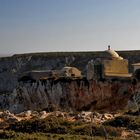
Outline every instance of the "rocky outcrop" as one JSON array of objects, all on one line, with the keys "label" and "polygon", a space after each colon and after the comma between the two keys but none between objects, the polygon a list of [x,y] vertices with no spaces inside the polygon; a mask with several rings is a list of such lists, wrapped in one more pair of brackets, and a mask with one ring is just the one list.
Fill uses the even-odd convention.
[{"label": "rocky outcrop", "polygon": [[3,109],[7,109],[11,111],[12,112],[19,112],[27,110],[42,110],[46,109],[48,110],[53,108],[53,110],[59,110],[57,109],[66,110],[93,110],[110,111],[114,111],[118,109],[123,109],[126,107],[128,99],[129,99],[132,94],[132,88],[133,88],[130,82],[118,81],[98,81],[92,80],[88,81],[85,79],[79,79],[75,80],[69,79],[61,79],[57,80],[46,80],[35,82],[34,83],[28,82],[24,83],[22,82],[16,87],[12,93],[8,94],[0,94],[0,108]]},{"label": "rocky outcrop", "polygon": [[129,111],[134,112],[138,112],[139,116],[140,114],[140,83],[137,83],[137,85],[135,85],[135,87],[133,91],[134,94],[132,95],[128,102],[128,106],[127,106],[129,110]]},{"label": "rocky outcrop", "polygon": [[[0,109],[7,109],[13,112],[20,112],[26,110],[37,110],[50,109],[55,110],[59,109],[68,110],[99,110],[104,111],[106,110],[111,111],[119,109],[124,109],[127,105],[129,98],[134,94],[139,94],[133,91],[135,87],[139,92],[139,88],[132,84],[130,80],[125,79],[125,80],[118,79],[108,80],[103,79],[100,81],[93,80],[92,62],[98,58],[105,59],[107,56],[106,52],[74,52],[72,53],[49,53],[31,54],[15,55],[11,57],[4,58],[0,58]],[[51,80],[37,81],[33,81],[19,82],[18,79],[21,73],[33,70],[48,70],[61,69],[65,66],[72,66],[76,67],[81,70],[84,77],[87,73],[87,79],[74,79],[76,80],[68,79]],[[135,52],[135,51],[126,51],[117,53],[122,56],[122,57],[129,60],[129,69],[132,70],[131,64],[140,61],[140,51]],[[85,72],[89,69],[89,73]],[[130,107],[130,101],[129,104]]]},{"label": "rocky outcrop", "polygon": [[[0,112],[0,124],[4,124],[5,122],[5,127],[7,123],[8,124],[24,120],[29,120],[35,118],[40,119],[44,119],[51,116],[52,117],[56,117],[57,120],[57,117],[60,117],[68,121],[72,122],[77,121],[77,120],[81,122],[90,123],[101,124],[108,120],[110,120],[117,117],[121,115],[121,114],[117,113],[119,114],[102,113],[94,112],[88,112],[84,111],[77,113],[69,112],[53,111],[55,112],[38,111],[33,111],[29,110],[16,114],[11,113],[10,111],[6,110],[7,111]],[[2,126],[1,126],[0,129],[4,127]]]}]

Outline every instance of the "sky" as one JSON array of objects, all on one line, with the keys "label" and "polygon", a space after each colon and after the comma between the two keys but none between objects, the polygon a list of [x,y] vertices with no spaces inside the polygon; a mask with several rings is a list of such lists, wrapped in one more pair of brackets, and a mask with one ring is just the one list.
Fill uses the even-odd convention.
[{"label": "sky", "polygon": [[60,51],[58,52],[71,51],[99,51],[106,50],[109,44],[113,50],[136,50],[140,49],[140,0],[0,0],[0,54],[16,54],[20,53],[41,52],[53,52]]}]

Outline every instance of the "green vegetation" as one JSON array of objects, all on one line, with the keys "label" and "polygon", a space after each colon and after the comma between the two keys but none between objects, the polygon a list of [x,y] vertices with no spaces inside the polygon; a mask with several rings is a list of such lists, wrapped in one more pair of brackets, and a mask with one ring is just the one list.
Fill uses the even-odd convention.
[{"label": "green vegetation", "polygon": [[[38,133],[31,133],[33,134],[25,133],[21,133],[17,132],[19,133],[12,131],[2,131],[4,132],[0,132],[0,140],[3,140],[1,139],[6,140],[6,139],[9,140],[7,139],[14,140],[102,140],[106,139],[103,137],[94,136],[94,137],[87,136],[75,135],[68,135],[54,134]],[[111,137],[108,139],[115,140],[120,140],[119,138],[115,137]]]},{"label": "green vegetation", "polygon": [[[97,125],[92,123],[88,123],[82,122],[79,120],[72,122],[67,121],[61,117],[50,116],[44,119],[40,119],[36,118],[30,120],[26,120],[10,124],[4,131],[0,131],[0,137],[1,139],[22,140],[27,140],[25,139],[32,140],[82,140],[102,140],[106,139],[119,140],[122,135],[122,132],[126,129],[135,130],[139,130],[140,126],[140,120],[139,116],[121,115],[123,116],[116,117],[115,119],[108,121],[101,125]],[[134,137],[136,140],[140,140],[140,137]],[[132,138],[134,135],[131,135]]]},{"label": "green vegetation", "polygon": [[99,136],[106,137],[107,135],[112,136],[120,136],[122,131],[120,128],[116,128],[109,126],[96,125],[94,124],[88,123],[84,123],[79,121],[73,122],[69,122],[60,117],[58,118],[54,117],[50,117],[42,120],[36,119],[24,121],[17,122],[13,124],[12,123],[8,129],[17,132],[21,132],[32,133],[39,132],[44,133],[61,134],[81,135],[94,136]]},{"label": "green vegetation", "polygon": [[[22,121],[11,124],[10,125],[7,129],[6,131],[2,131],[0,134],[0,138],[6,139],[10,138],[11,139],[35,139],[44,139],[50,137],[54,139],[58,140],[69,139],[69,140],[72,139],[78,140],[79,138],[85,140],[86,140],[90,139],[94,137],[95,140],[101,140],[109,137],[113,139],[113,137],[120,137],[121,135],[122,130],[119,128],[115,128],[110,126],[96,125],[95,124],[80,122],[82,121],[69,122],[65,120],[61,117],[57,117],[51,116],[42,120],[34,118],[36,119],[34,119]],[[55,139],[54,138],[54,136],[56,136]]]},{"label": "green vegetation", "polygon": [[116,117],[116,118],[105,123],[105,125],[107,125],[115,127],[124,127],[128,129],[135,130],[140,130],[140,117],[138,116],[123,115],[123,116]]},{"label": "green vegetation", "polygon": [[51,56],[56,57],[67,56],[71,56],[71,55],[75,56],[76,54],[76,56],[89,55],[98,55],[96,54],[100,55],[104,53],[103,51],[87,51],[83,52],[82,51],[78,52],[42,52],[32,53],[18,54],[12,55],[15,57],[22,57],[26,56],[24,57],[29,56]]}]

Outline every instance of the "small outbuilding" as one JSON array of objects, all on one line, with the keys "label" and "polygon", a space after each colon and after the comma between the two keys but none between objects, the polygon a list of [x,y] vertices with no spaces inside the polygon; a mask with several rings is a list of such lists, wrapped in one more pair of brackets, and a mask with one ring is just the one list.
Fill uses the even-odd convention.
[{"label": "small outbuilding", "polygon": [[138,69],[140,69],[140,63],[135,63],[131,65],[134,67],[134,72]]},{"label": "small outbuilding", "polygon": [[139,80],[140,80],[140,63],[135,63],[131,65],[134,67],[133,72],[134,77]]}]

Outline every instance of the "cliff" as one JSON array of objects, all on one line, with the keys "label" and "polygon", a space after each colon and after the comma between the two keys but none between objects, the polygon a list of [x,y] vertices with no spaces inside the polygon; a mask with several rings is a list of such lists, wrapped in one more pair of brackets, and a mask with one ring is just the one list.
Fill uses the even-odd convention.
[{"label": "cliff", "polygon": [[130,97],[133,93],[132,91],[133,89],[133,85],[128,81],[112,81],[114,82],[106,81],[101,81],[99,82],[94,80],[88,81],[84,79],[79,80],[61,79],[54,81],[50,80],[40,81],[32,83],[31,82],[25,83],[20,83],[17,88],[15,88],[13,92],[9,94],[1,94],[0,97],[0,108],[9,110],[12,112],[19,112],[31,109],[32,110],[46,110],[52,109],[56,110],[60,109],[65,111],[66,110],[68,111],[72,110],[76,111],[77,110],[92,110],[109,111],[113,111],[125,108]]},{"label": "cliff", "polygon": [[[134,94],[134,85],[132,85],[131,80],[127,80],[109,81],[111,80],[105,81],[98,81],[94,80],[88,81],[85,79],[69,80],[71,79],[62,79],[54,81],[50,80],[43,81],[29,82],[24,83],[22,82],[18,82],[18,78],[21,73],[32,70],[44,70],[62,69],[65,65],[70,66],[74,66],[81,70],[84,76],[86,73],[86,67],[89,61],[96,58],[105,59],[107,55],[105,52],[71,52],[67,53],[43,53],[27,54],[15,55],[10,57],[0,58],[0,109],[7,109],[13,112],[18,112],[30,109],[37,110],[42,110],[52,106],[56,108],[77,110],[91,110],[95,109],[100,110],[106,110],[111,111],[119,109],[126,108],[130,96]],[[132,68],[131,64],[135,63],[140,61],[140,51],[119,51],[119,55],[129,60],[129,69],[132,73]]]}]

